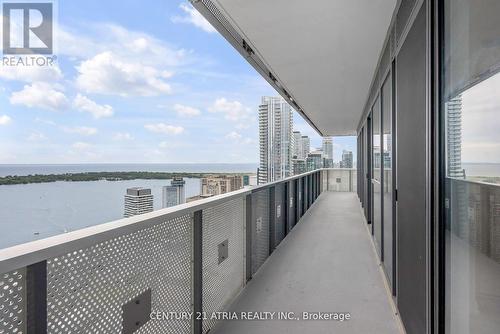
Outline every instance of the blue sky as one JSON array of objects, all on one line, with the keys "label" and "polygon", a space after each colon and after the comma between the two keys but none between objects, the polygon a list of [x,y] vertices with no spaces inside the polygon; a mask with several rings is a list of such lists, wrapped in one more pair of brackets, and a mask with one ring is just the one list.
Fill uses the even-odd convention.
[{"label": "blue sky", "polygon": [[[274,90],[187,2],[177,1],[58,1],[58,25],[56,35],[58,66],[42,68],[16,68],[0,66],[0,102],[0,163],[92,163],[159,162],[163,163],[186,162],[258,162],[257,113],[260,96],[277,94]],[[319,147],[322,139],[295,113],[295,129],[312,137],[312,147]],[[342,149],[356,149],[353,137],[334,138],[335,152],[338,161]]]}]

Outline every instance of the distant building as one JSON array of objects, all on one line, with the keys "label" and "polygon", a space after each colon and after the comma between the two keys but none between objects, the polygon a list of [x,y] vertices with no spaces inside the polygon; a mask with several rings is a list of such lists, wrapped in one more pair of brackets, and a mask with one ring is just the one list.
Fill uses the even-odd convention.
[{"label": "distant building", "polygon": [[462,167],[461,151],[462,151],[461,145],[462,141],[462,99],[461,95],[459,95],[446,103],[446,116],[447,138],[446,144],[447,146],[447,176],[454,178],[465,178],[465,173]]},{"label": "distant building", "polygon": [[322,145],[323,157],[326,159],[331,159],[333,162],[333,141],[331,137],[323,137],[322,140]]},{"label": "distant building", "polygon": [[295,159],[305,159],[303,152],[302,135],[300,131],[294,131],[293,134],[293,153],[292,158]]},{"label": "distant building", "polygon": [[307,158],[309,153],[310,153],[310,138],[307,136],[302,136],[301,140],[302,150],[302,159],[306,159]]},{"label": "distant building", "polygon": [[322,152],[317,150],[309,153],[307,159],[306,158],[307,171],[313,171],[313,170],[322,168],[323,156]]},{"label": "distant building", "polygon": [[185,198],[185,187],[184,189],[185,182],[182,177],[174,177],[171,181],[171,185],[163,187],[162,200],[163,209],[164,208],[170,207],[185,203],[186,199]]},{"label": "distant building", "polygon": [[342,159],[340,163],[340,168],[353,168],[353,152],[351,151],[343,150],[342,155]]},{"label": "distant building", "polygon": [[146,213],[153,211],[153,196],[150,189],[138,187],[128,188],[125,195],[124,202],[124,217],[129,217]]},{"label": "distant building", "polygon": [[202,178],[200,182],[201,186],[201,195],[213,195],[211,196],[218,195],[237,190],[243,188],[243,176],[239,175],[224,175],[220,176],[214,176]]},{"label": "distant building", "polygon": [[333,159],[330,159],[323,157],[323,168],[334,168],[334,163]]},{"label": "distant building", "polygon": [[293,110],[289,104],[281,97],[262,97],[261,105],[259,107],[259,130],[260,152],[260,165],[258,173],[258,183],[262,184],[282,179],[292,175],[292,166],[293,144],[292,130],[293,126]]},{"label": "distant building", "polygon": [[304,173],[307,171],[306,164],[306,160],[304,159],[294,159],[292,160],[293,170],[293,174],[296,175]]}]

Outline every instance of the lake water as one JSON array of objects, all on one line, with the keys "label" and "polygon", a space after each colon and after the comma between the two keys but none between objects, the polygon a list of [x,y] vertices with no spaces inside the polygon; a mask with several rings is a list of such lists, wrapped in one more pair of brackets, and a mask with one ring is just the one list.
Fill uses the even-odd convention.
[{"label": "lake water", "polygon": [[[140,186],[152,189],[155,210],[162,207],[162,187],[170,184],[170,180],[143,180],[109,181],[102,180],[85,182],[60,182],[17,185],[0,185],[0,224],[2,231],[0,235],[0,249],[18,244],[119,219],[123,217],[124,205],[124,195],[127,188]],[[257,166],[252,164],[134,164],[91,164],[87,165],[0,165],[0,176],[13,175],[46,174],[55,174],[94,171],[153,171],[176,172],[222,172],[255,173]],[[198,195],[200,191],[200,180],[195,178],[186,178],[185,191],[187,197]]]}]

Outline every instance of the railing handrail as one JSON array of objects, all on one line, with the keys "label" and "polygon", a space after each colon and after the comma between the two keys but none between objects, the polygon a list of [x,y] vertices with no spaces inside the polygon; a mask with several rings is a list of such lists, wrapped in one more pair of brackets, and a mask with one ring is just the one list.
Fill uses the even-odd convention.
[{"label": "railing handrail", "polygon": [[465,179],[455,178],[451,177],[447,177],[445,178],[454,181],[465,183],[476,184],[474,185],[485,186],[496,187],[500,187],[500,184],[490,183],[481,181],[477,181]]},{"label": "railing handrail", "polygon": [[83,249],[104,241],[138,231],[148,227],[156,225],[171,219],[193,213],[235,198],[240,197],[309,175],[322,170],[356,170],[344,168],[322,168],[261,185],[251,186],[235,191],[167,208],[156,210],[152,212],[99,224],[69,232],[0,249],[0,273],[4,273],[77,250]]}]

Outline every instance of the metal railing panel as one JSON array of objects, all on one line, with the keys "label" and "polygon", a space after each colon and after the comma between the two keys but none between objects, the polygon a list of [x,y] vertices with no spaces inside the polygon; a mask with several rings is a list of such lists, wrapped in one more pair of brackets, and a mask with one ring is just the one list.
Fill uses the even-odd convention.
[{"label": "metal railing panel", "polygon": [[26,333],[26,272],[25,267],[21,269],[2,274],[0,278],[0,333],[4,334],[13,333]]},{"label": "metal railing panel", "polygon": [[292,229],[295,224],[296,220],[296,202],[297,204],[296,197],[296,181],[293,180],[288,182],[288,201],[287,206],[288,210],[287,221],[287,233],[289,233]]},{"label": "metal railing panel", "polygon": [[211,313],[222,311],[241,290],[245,284],[245,217],[246,211],[244,198],[243,197],[203,210],[203,249],[202,253],[203,273],[203,310],[208,318],[203,321],[203,332],[206,332],[216,324],[216,320],[210,318]]},{"label": "metal railing panel", "polygon": [[270,251],[269,238],[270,231],[269,218],[269,188],[252,193],[252,255],[251,253],[252,261],[252,275],[256,272],[265,261],[269,255]]},{"label": "metal railing panel", "polygon": [[[118,333],[122,331],[123,312],[122,306],[149,289],[151,290],[151,310],[161,312],[173,310],[177,312],[190,312],[192,308],[192,278],[192,232],[193,216],[189,214],[144,229],[53,258],[47,260],[47,320],[48,332],[55,333]],[[135,333],[191,333],[191,321],[168,320],[170,321],[147,321]]]},{"label": "metal railing panel", "polygon": [[283,183],[275,186],[275,193],[274,212],[275,218],[274,216],[275,228],[275,237],[274,246],[277,246],[285,237],[285,232],[286,224],[285,220],[286,216],[285,212],[286,208],[285,198],[285,184]]}]

